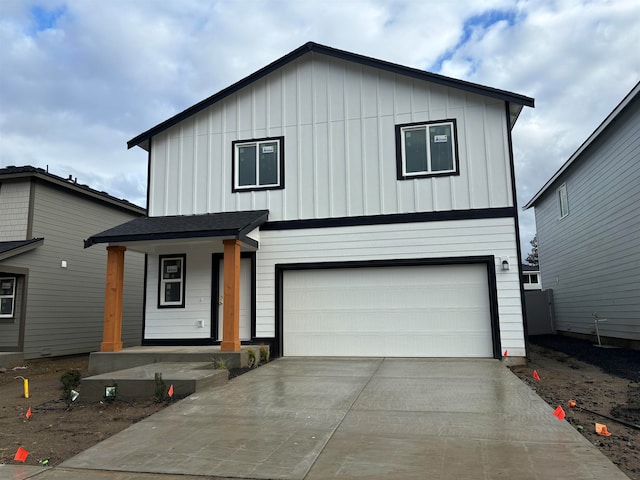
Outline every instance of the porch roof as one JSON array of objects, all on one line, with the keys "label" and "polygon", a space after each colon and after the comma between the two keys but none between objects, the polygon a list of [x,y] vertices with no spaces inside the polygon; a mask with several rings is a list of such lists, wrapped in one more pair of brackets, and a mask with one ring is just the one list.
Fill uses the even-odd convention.
[{"label": "porch roof", "polygon": [[31,250],[39,246],[44,242],[44,238],[34,238],[29,240],[13,241],[6,241],[0,242],[0,261],[14,256]]},{"label": "porch roof", "polygon": [[153,217],[140,217],[92,236],[84,241],[85,248],[100,243],[117,243],[156,240],[198,238],[211,237],[229,237],[248,241],[255,244],[255,240],[246,237],[247,234],[267,221],[269,210],[256,210],[254,211],[245,211],[203,214]]}]

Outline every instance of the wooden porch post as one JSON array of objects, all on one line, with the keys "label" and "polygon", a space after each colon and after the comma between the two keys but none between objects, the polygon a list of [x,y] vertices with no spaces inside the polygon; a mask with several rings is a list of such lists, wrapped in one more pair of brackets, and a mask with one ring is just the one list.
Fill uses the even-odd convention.
[{"label": "wooden porch post", "polygon": [[106,282],[104,312],[104,322],[103,341],[101,344],[100,351],[105,352],[116,352],[122,350],[121,332],[122,328],[122,309],[124,270],[124,256],[126,248],[123,246],[108,246]]},{"label": "wooden porch post", "polygon": [[239,338],[240,324],[239,312],[240,308],[240,250],[241,242],[234,239],[223,240],[224,250],[224,257],[223,262],[224,268],[223,319],[223,338],[221,344],[221,351],[235,352],[240,350],[241,343]]}]

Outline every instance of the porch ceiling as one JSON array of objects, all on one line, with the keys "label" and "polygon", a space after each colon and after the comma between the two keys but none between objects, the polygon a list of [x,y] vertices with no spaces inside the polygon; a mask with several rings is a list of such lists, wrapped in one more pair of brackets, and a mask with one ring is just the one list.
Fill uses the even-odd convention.
[{"label": "porch ceiling", "polygon": [[252,231],[267,221],[269,210],[257,210],[255,211],[246,211],[189,215],[154,217],[140,217],[92,236],[84,241],[85,248],[100,243],[120,244],[135,242],[151,242],[161,240],[174,240],[216,238],[234,238],[257,247],[257,241],[246,236]]}]

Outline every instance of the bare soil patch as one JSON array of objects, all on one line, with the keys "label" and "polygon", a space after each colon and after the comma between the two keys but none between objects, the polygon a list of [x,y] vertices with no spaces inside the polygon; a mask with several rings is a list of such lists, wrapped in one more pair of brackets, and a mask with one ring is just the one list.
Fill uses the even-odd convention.
[{"label": "bare soil patch", "polygon": [[[88,373],[88,355],[70,357],[42,359],[25,362],[26,369],[12,370],[0,374],[0,463],[18,464],[14,457],[18,448],[22,447],[30,453],[24,464],[29,465],[47,464],[54,466],[165,407],[168,403],[152,401],[135,403],[114,402],[110,403],[82,403],[82,393],[79,387],[80,396],[69,405],[61,399],[63,392],[61,376],[71,370],[78,370],[84,378]],[[23,382],[17,376],[29,378],[29,399],[23,397]],[[27,420],[26,413],[31,408],[31,417]]]},{"label": "bare soil patch", "polygon": [[[589,342],[561,336],[541,336],[532,338],[530,345],[530,360],[527,366],[511,367],[512,371],[517,375],[554,409],[560,404],[566,413],[566,420],[633,480],[640,480],[640,351],[622,349],[597,348]],[[611,436],[600,436],[595,431],[595,423],[605,424]],[[569,408],[568,400],[576,400],[576,408]],[[540,381],[533,378],[534,369],[538,374]]]}]

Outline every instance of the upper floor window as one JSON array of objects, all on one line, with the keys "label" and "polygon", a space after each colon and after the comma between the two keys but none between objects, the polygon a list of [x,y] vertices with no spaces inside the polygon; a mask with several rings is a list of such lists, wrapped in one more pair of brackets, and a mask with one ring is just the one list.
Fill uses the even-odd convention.
[{"label": "upper floor window", "polygon": [[14,313],[16,277],[0,277],[0,318],[6,318],[13,317]]},{"label": "upper floor window", "polygon": [[158,307],[185,307],[184,293],[185,277],[185,254],[180,255],[174,255],[160,256],[159,297]]},{"label": "upper floor window", "polygon": [[564,218],[569,214],[568,199],[567,189],[566,184],[562,184],[558,189],[558,193],[560,213],[560,218]]},{"label": "upper floor window", "polygon": [[237,191],[271,189],[279,189],[284,188],[284,137],[236,141],[232,142],[233,148],[233,180],[232,191]]},{"label": "upper floor window", "polygon": [[459,175],[459,166],[457,140],[456,125],[455,119],[433,122],[416,123],[401,125],[396,125],[396,146],[397,174],[399,180],[405,179],[443,175]]}]

